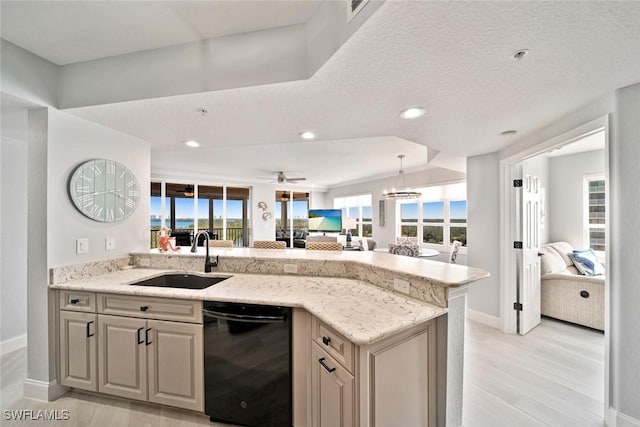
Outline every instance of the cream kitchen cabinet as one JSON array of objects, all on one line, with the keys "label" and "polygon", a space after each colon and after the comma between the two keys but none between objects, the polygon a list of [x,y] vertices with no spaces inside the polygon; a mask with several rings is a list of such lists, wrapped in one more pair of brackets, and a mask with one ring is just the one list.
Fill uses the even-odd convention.
[{"label": "cream kitchen cabinet", "polygon": [[97,391],[97,370],[96,349],[97,349],[95,332],[97,327],[97,315],[93,313],[66,311],[60,311],[59,322],[60,372],[60,383],[66,386],[93,391]]},{"label": "cream kitchen cabinet", "polygon": [[354,376],[341,365],[324,350],[314,343],[311,350],[312,358],[312,418],[314,426],[323,427],[351,427],[355,425],[355,383]]},{"label": "cream kitchen cabinet", "polygon": [[318,319],[313,317],[310,322],[310,353],[309,366],[312,375],[308,386],[309,424],[314,427],[343,427],[360,426],[393,427],[401,425],[405,427],[416,427],[435,426],[438,397],[436,387],[436,322],[432,321],[368,345],[357,346]]},{"label": "cream kitchen cabinet", "polygon": [[98,319],[99,343],[100,352],[98,357],[99,375],[99,391],[105,393],[133,399],[144,400],[199,411],[203,411],[203,358],[202,325],[108,315],[99,314]]},{"label": "cream kitchen cabinet", "polygon": [[203,333],[201,321],[201,302],[184,300],[118,295],[60,291],[59,332],[59,360],[61,384],[68,386],[134,399],[153,402],[198,411],[204,411],[204,388]]}]

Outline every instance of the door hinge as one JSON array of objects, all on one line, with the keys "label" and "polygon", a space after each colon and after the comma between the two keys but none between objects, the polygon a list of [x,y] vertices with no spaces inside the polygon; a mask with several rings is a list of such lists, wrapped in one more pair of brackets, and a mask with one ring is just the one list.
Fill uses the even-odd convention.
[{"label": "door hinge", "polygon": [[517,302],[513,304],[513,306],[514,310],[521,311],[523,310],[523,307],[521,303],[517,303]]},{"label": "door hinge", "polygon": [[523,242],[521,241],[514,241],[513,244],[514,249],[522,249],[523,247]]},{"label": "door hinge", "polygon": [[518,188],[523,187],[523,180],[521,179],[515,179],[513,182],[513,186],[514,188]]}]

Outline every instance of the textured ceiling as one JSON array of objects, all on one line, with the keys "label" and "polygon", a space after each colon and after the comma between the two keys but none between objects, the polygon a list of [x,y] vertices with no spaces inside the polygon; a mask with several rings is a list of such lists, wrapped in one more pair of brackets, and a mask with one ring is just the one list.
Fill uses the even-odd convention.
[{"label": "textured ceiling", "polygon": [[[312,155],[289,156],[301,143],[297,133],[307,129],[317,132],[318,140],[337,160],[349,145],[368,140],[371,144],[354,167],[369,175],[397,173],[397,164],[381,149],[387,140],[379,137],[393,137],[429,147],[430,153],[441,152],[431,164],[437,166],[440,161],[501,150],[515,139],[498,136],[503,130],[516,129],[520,138],[614,90],[640,81],[640,2],[386,2],[309,80],[75,109],[68,111],[152,142],[152,170],[166,167],[166,160],[172,158],[175,171],[217,169],[232,164],[228,176],[255,176],[257,161],[264,170],[281,170],[297,174],[309,174],[317,159]],[[414,104],[426,108],[426,116],[410,122],[398,118],[399,111]],[[336,162],[323,163],[324,175],[334,182],[344,179],[344,167]],[[524,47],[531,51],[524,61],[513,61],[510,54]],[[197,139],[203,148],[187,152],[180,141]],[[409,157],[410,168],[426,164],[425,160]],[[202,117],[195,109],[205,107],[210,113]]]},{"label": "textured ceiling", "polygon": [[1,6],[2,37],[7,40],[56,64],[60,65],[169,46],[233,34],[244,33],[306,22],[317,10],[320,1],[216,1],[2,1]]}]

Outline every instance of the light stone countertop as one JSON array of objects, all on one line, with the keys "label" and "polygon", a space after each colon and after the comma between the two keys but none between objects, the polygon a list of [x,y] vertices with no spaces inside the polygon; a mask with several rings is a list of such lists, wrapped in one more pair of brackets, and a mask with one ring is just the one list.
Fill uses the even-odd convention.
[{"label": "light stone countertop", "polygon": [[[321,277],[225,273],[211,273],[212,276],[231,276],[230,278],[204,290],[181,289],[144,286],[128,286],[132,283],[176,270],[164,270],[140,268],[129,268],[103,274],[50,285],[51,289],[60,289],[185,299],[208,300],[290,306],[303,308],[342,334],[356,345],[369,344],[435,318],[447,312],[447,308],[442,308],[396,294],[359,280]],[[187,272],[191,274],[207,275],[203,273]]]},{"label": "light stone countertop", "polygon": [[[453,264],[421,258],[417,258],[373,251],[312,251],[301,249],[287,249],[283,250],[247,248],[218,248],[210,247],[210,255],[214,257],[218,254],[222,258],[258,259],[302,261],[318,261],[346,263],[355,263],[365,267],[373,267],[416,277],[444,287],[457,287],[489,276],[488,272],[479,268]],[[191,253],[188,247],[181,247],[181,252],[165,253],[160,253],[155,249],[148,252],[133,253],[132,255],[149,255],[159,257],[203,257],[205,252],[203,247],[198,247],[196,253]]]}]

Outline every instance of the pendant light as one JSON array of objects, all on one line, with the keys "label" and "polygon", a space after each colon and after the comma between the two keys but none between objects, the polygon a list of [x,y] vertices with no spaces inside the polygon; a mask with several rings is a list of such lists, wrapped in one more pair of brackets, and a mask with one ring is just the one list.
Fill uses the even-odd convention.
[{"label": "pendant light", "polygon": [[397,156],[400,160],[400,167],[398,175],[397,182],[398,186],[390,191],[389,192],[385,190],[383,193],[383,197],[386,199],[417,199],[421,197],[421,193],[410,189],[406,185],[402,164],[403,158],[406,156],[402,154]]}]

